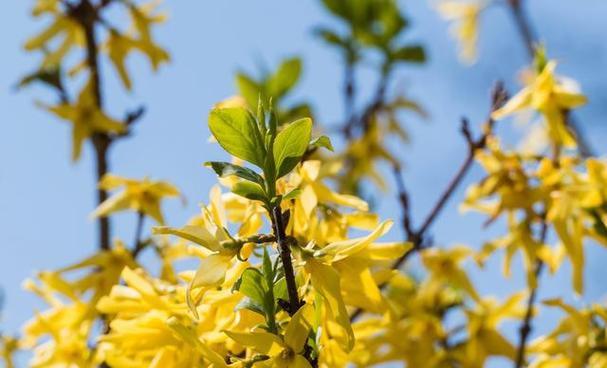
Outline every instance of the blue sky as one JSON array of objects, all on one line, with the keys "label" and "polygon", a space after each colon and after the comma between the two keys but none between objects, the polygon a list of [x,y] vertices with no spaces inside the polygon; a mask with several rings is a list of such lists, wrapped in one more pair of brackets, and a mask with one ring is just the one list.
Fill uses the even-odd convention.
[{"label": "blue sky", "polygon": [[[208,190],[215,182],[214,174],[200,165],[205,161],[225,158],[216,146],[209,144],[205,118],[212,104],[235,93],[233,74],[240,68],[255,72],[260,64],[276,65],[283,56],[300,55],[304,58],[304,77],[292,98],[310,100],[321,123],[329,124],[342,119],[340,56],[311,36],[313,26],[335,22],[321,9],[319,1],[283,0],[228,0],[220,1],[167,1],[164,7],[171,16],[166,24],[157,27],[156,38],[171,51],[173,62],[155,74],[136,56],[128,64],[134,75],[134,92],[125,95],[111,67],[103,65],[107,106],[119,117],[126,109],[145,104],[147,111],[133,138],[117,143],[111,153],[112,172],[129,177],[149,176],[174,182],[189,200],[185,207],[178,201],[166,202],[167,223],[178,226],[197,211],[197,204],[207,199]],[[22,281],[39,270],[57,268],[94,252],[96,226],[88,217],[94,206],[92,149],[87,145],[80,163],[70,163],[70,127],[34,106],[34,100],[52,101],[48,92],[38,86],[17,93],[13,88],[19,77],[35,68],[38,56],[24,53],[22,43],[46,22],[33,20],[28,14],[32,1],[12,1],[0,12],[2,59],[0,74],[0,107],[3,130],[0,136],[0,225],[4,256],[0,258],[0,282],[7,296],[0,326],[1,330],[13,332],[42,304],[19,287]],[[476,128],[487,112],[488,91],[496,79],[503,79],[512,91],[517,87],[515,76],[527,59],[507,9],[496,5],[488,10],[481,23],[480,60],[474,67],[463,67],[457,60],[455,46],[447,33],[447,25],[435,14],[426,0],[401,1],[413,23],[407,39],[426,44],[430,59],[426,67],[401,67],[392,86],[403,87],[431,113],[427,122],[405,115],[405,125],[413,137],[411,146],[393,148],[406,162],[405,178],[410,191],[417,220],[424,215],[465,155],[465,145],[458,132],[460,116],[468,116]],[[607,111],[607,97],[605,23],[607,4],[603,1],[533,0],[530,5],[530,16],[547,46],[550,55],[560,61],[559,72],[579,80],[591,103],[579,111],[578,117],[596,149],[603,154],[607,130],[601,118]],[[457,205],[462,196],[461,190],[431,231],[437,243],[447,246],[461,242],[476,247],[501,228],[482,229],[480,216],[458,214]],[[499,296],[523,286],[519,263],[512,279],[504,280],[499,273],[499,262],[491,262],[486,272],[473,271],[478,288]],[[603,297],[605,249],[591,244],[588,248],[585,301]],[[572,297],[567,266],[560,273],[542,282],[541,298],[561,294]],[[116,216],[115,235],[128,241],[132,238],[134,214]],[[384,217],[399,218],[400,213],[393,198],[387,195],[378,208]],[[361,90],[372,91],[374,76],[364,69],[359,75]],[[480,171],[476,168],[466,182],[479,178]],[[504,126],[499,131],[511,136],[513,131]],[[540,319],[543,328],[550,319],[550,314]],[[399,229],[389,236],[399,239]]]}]

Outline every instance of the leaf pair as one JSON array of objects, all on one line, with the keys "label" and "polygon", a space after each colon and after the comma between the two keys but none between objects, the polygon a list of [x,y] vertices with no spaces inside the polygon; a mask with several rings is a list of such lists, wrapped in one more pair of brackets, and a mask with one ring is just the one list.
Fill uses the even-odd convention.
[{"label": "leaf pair", "polygon": [[300,58],[290,58],[283,61],[275,72],[264,76],[258,80],[254,80],[251,76],[241,73],[237,73],[236,81],[239,92],[246,101],[248,105],[254,107],[257,103],[259,96],[262,96],[262,100],[267,103],[270,97],[276,100],[280,100],[283,97],[296,85],[300,78],[301,74],[302,64]]},{"label": "leaf pair", "polygon": [[[300,161],[311,142],[312,122],[310,118],[299,119],[285,126],[280,132],[276,133],[275,128],[271,123],[268,129],[263,121],[258,121],[254,115],[244,108],[224,108],[211,110],[209,121],[209,129],[222,148],[232,155],[248,162],[262,169],[265,177],[248,168],[224,162],[206,162],[219,176],[223,177],[233,175],[245,180],[236,184],[233,189],[235,193],[251,199],[263,201],[267,203],[272,200],[276,180],[292,171]],[[319,137],[312,142],[313,147],[323,147],[332,148],[331,144],[327,137]],[[260,114],[259,120],[264,120],[264,114]]]}]

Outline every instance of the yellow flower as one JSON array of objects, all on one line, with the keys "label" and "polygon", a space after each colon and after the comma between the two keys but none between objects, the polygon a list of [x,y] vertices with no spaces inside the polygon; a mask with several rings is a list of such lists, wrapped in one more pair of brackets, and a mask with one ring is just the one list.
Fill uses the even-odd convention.
[{"label": "yellow flower", "polygon": [[560,299],[550,299],[543,302],[547,306],[559,308],[565,315],[551,332],[534,340],[529,347],[529,352],[538,357],[529,367],[538,368],[567,367],[579,367],[604,368],[607,363],[607,356],[604,347],[607,342],[605,331],[607,320],[607,314],[604,306],[598,305],[586,308],[579,308],[565,303]]},{"label": "yellow flower", "polygon": [[502,304],[491,298],[485,298],[479,301],[473,309],[465,310],[468,320],[467,328],[468,332],[468,337],[464,344],[456,349],[454,354],[462,365],[464,367],[482,367],[486,364],[486,359],[491,356],[502,356],[514,360],[516,355],[516,351],[513,345],[505,338],[501,334],[498,329],[502,320],[510,318],[522,318],[525,313],[525,309],[522,304],[524,297],[524,293],[517,293],[510,297]]},{"label": "yellow flower", "polygon": [[[308,240],[314,239],[318,242],[328,242],[340,240],[345,238],[349,226],[355,227],[366,230],[371,229],[377,225],[377,216],[368,213],[368,204],[359,198],[352,195],[337,193],[324,183],[323,179],[329,175],[332,168],[328,165],[322,166],[320,161],[314,160],[309,160],[302,163],[298,170],[278,183],[280,193],[284,195],[297,188],[301,192],[295,199],[288,201],[283,201],[283,208],[291,210],[291,218],[286,231],[294,236],[301,236]],[[352,209],[356,211],[344,215],[335,206]]]},{"label": "yellow flower", "polygon": [[370,269],[373,262],[394,259],[399,257],[407,250],[410,245],[399,243],[373,243],[380,237],[386,234],[392,226],[392,221],[384,221],[374,231],[365,237],[331,243],[314,252],[313,257],[306,253],[306,248],[302,252],[304,267],[316,292],[322,296],[326,310],[326,318],[330,321],[326,327],[329,335],[333,337],[344,351],[349,352],[354,347],[354,336],[350,322],[350,318],[346,308],[346,301],[351,305],[362,307],[373,312],[381,312],[385,310],[386,306],[380,291]]},{"label": "yellow flower", "polygon": [[116,69],[122,82],[127,90],[131,90],[131,81],[125,66],[126,57],[133,51],[138,51],[144,54],[148,59],[154,71],[158,69],[161,64],[169,61],[170,57],[168,53],[154,42],[151,36],[151,26],[155,24],[164,22],[166,17],[161,14],[155,14],[154,10],[159,1],[154,1],[138,6],[128,3],[129,11],[133,24],[132,28],[135,32],[128,34],[122,34],[112,29],[102,49],[107,52],[109,57]]},{"label": "yellow flower", "polygon": [[440,14],[446,19],[454,22],[451,28],[451,32],[460,44],[461,49],[460,56],[461,60],[469,64],[475,63],[477,56],[478,26],[480,13],[486,5],[479,1],[468,2],[454,1],[449,0],[440,2],[437,7]]},{"label": "yellow flower", "polygon": [[172,184],[162,181],[153,181],[146,178],[139,180],[124,178],[111,174],[107,174],[100,180],[99,187],[105,190],[113,190],[120,187],[124,187],[124,190],[112,196],[98,206],[92,215],[96,217],[105,217],[113,213],[128,210],[132,210],[149,216],[160,224],[164,224],[164,220],[160,208],[160,201],[165,197],[179,197],[179,192]]},{"label": "yellow flower", "polygon": [[285,329],[284,336],[282,337],[266,332],[239,332],[225,331],[225,334],[238,343],[242,345],[250,348],[257,353],[267,355],[268,359],[261,362],[256,366],[261,366],[275,368],[310,368],[312,367],[308,361],[302,354],[311,327],[310,321],[313,310],[309,305],[305,305],[298,310],[291,318]]},{"label": "yellow flower", "polygon": [[197,247],[195,251],[200,259],[199,267],[189,284],[186,294],[188,304],[195,316],[199,316],[196,309],[197,302],[192,297],[192,290],[203,287],[203,292],[209,287],[216,286],[224,282],[228,270],[232,265],[234,257],[240,254],[244,244],[238,243],[238,239],[231,238],[227,231],[227,219],[219,188],[215,187],[211,190],[211,203],[203,211],[199,222],[181,228],[161,227],[154,227],[152,233],[162,235],[173,235],[194,243],[202,247]]},{"label": "yellow flower", "polygon": [[464,270],[460,267],[462,262],[471,255],[472,251],[468,248],[464,246],[457,246],[449,249],[445,249],[431,248],[423,251],[422,256],[422,261],[424,265],[430,273],[428,281],[428,285],[437,284],[447,284],[464,291],[475,300],[479,300],[480,298]]},{"label": "yellow flower", "polygon": [[587,101],[586,97],[579,92],[577,88],[560,80],[554,73],[556,66],[556,61],[549,61],[538,75],[532,80],[530,84],[509,100],[504,106],[493,113],[492,117],[497,120],[501,119],[516,112],[528,109],[532,109],[537,111],[544,117],[550,137],[556,144],[568,147],[576,147],[576,142],[575,138],[569,130],[567,124],[565,117],[566,112],[574,108],[584,105]]},{"label": "yellow flower", "polygon": [[[75,47],[84,44],[84,33],[80,24],[68,15],[57,12],[58,1],[48,0],[40,0],[33,9],[33,15],[51,14],[54,18],[50,25],[43,31],[37,35],[27,40],[24,46],[27,51],[42,50],[46,50],[45,55],[40,69],[50,69],[58,67],[62,61],[70,52]],[[56,45],[54,51],[50,49],[49,45]]]},{"label": "yellow flower", "polygon": [[8,336],[4,335],[0,337],[0,356],[4,362],[5,368],[15,368],[13,357],[14,353],[19,350],[19,341],[15,338]]},{"label": "yellow flower", "polygon": [[[99,316],[94,306],[100,298],[108,293],[113,286],[117,284],[122,270],[125,266],[135,266],[130,254],[119,241],[113,249],[101,252],[70,266],[51,272],[43,272],[39,274],[40,286],[29,279],[24,283],[24,287],[41,297],[51,308],[37,314],[24,327],[23,346],[33,347],[34,355],[31,362],[32,367],[51,367],[63,366],[96,367],[100,362],[88,344],[96,321]],[[65,279],[65,273],[76,271],[85,274],[73,280]]]},{"label": "yellow flower", "polygon": [[54,106],[42,106],[59,117],[72,123],[72,159],[75,161],[79,159],[81,153],[83,142],[88,139],[96,133],[117,134],[123,134],[126,130],[125,124],[109,117],[97,107],[95,100],[94,93],[91,80],[89,81],[82,90],[79,95],[77,101],[72,104],[68,103],[64,103]]},{"label": "yellow flower", "polygon": [[96,306],[100,311],[112,317],[109,334],[100,337],[99,356],[113,367],[190,367],[199,365],[203,360],[205,368],[212,363],[216,367],[226,367],[221,354],[227,352],[227,339],[221,330],[226,328],[235,329],[249,328],[255,324],[259,323],[259,319],[251,318],[252,312],[244,310],[234,310],[241,297],[229,290],[206,293],[203,305],[200,309],[202,317],[199,324],[189,317],[188,308],[185,302],[185,291],[183,286],[170,284],[147,276],[142,270],[134,270],[127,267],[121,274],[126,285],[116,285],[108,296],[101,299]]}]

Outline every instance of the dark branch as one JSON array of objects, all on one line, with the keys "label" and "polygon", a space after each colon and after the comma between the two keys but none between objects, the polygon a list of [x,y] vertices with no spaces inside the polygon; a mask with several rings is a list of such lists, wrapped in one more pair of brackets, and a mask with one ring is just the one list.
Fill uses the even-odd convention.
[{"label": "dark branch", "polygon": [[[406,252],[392,265],[392,269],[398,269],[403,266],[410,257],[427,246],[427,231],[435,221],[444,208],[446,204],[453,195],[474,162],[474,156],[476,151],[485,147],[488,137],[492,133],[495,122],[491,117],[491,113],[501,107],[507,101],[507,96],[502,83],[497,83],[493,90],[491,106],[489,117],[483,127],[483,132],[478,139],[473,139],[467,119],[462,119],[462,126],[461,131],[468,145],[468,151],[465,160],[438,199],[421,225],[418,230],[414,230],[411,220],[409,197],[404,184],[400,168],[396,166],[393,169],[397,183],[398,195],[402,209],[403,228],[407,238],[407,241],[412,243],[412,248]],[[357,309],[351,316],[351,320],[354,320],[363,313],[363,309]],[[388,283],[380,284],[380,288],[384,289]]]},{"label": "dark branch", "polygon": [[134,239],[132,255],[135,260],[139,254],[149,243],[142,241],[143,223],[144,225],[145,215],[140,210],[137,214],[137,220]]},{"label": "dark branch", "polygon": [[300,307],[301,305],[298,294],[294,271],[291,257],[291,253],[289,241],[285,233],[285,227],[283,222],[282,213],[280,206],[275,206],[272,210],[271,216],[275,237],[278,244],[282,264],[284,269],[285,277],[289,299],[289,310],[287,311],[290,315],[294,315]]},{"label": "dark branch", "polygon": [[[531,288],[527,303],[525,315],[521,326],[519,330],[519,345],[518,343],[514,368],[522,368],[525,364],[525,356],[527,343],[532,331],[533,310],[536,302],[539,286],[538,288],[539,279],[545,264],[539,259],[536,261],[534,273],[536,282],[535,286]],[[540,237],[541,244],[545,241],[548,227],[544,216]]]},{"label": "dark branch", "polygon": [[[99,19],[98,12],[100,8],[95,7],[89,0],[82,0],[76,5],[68,5],[70,16],[78,22],[83,29],[85,37],[86,60],[86,64],[89,70],[93,91],[93,95],[96,107],[101,110],[103,107],[103,99],[101,83],[98,50],[99,46],[96,37],[95,27],[98,19]],[[108,152],[112,142],[112,138],[106,134],[100,133],[95,133],[92,137],[92,142],[95,150],[96,158],[96,177],[98,183],[109,170]],[[100,217],[98,221],[99,227],[99,249],[106,250],[110,248],[111,231],[110,224],[110,219],[107,217]],[[107,191],[98,187],[97,190],[97,204],[104,202],[108,197]]]}]

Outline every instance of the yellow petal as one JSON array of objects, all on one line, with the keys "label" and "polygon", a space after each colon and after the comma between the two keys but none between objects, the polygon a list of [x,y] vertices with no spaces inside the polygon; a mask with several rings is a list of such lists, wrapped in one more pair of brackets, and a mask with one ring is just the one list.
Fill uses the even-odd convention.
[{"label": "yellow petal", "polygon": [[220,244],[216,238],[208,230],[201,226],[194,226],[188,225],[179,229],[168,227],[154,227],[152,230],[152,234],[174,235],[193,242],[206,248],[212,251],[219,251],[222,249]]},{"label": "yellow petal", "polygon": [[526,109],[530,107],[533,95],[532,90],[528,87],[522,90],[516,95],[509,100],[504,106],[497,110],[492,113],[491,117],[496,120],[500,120],[513,113],[519,111]]},{"label": "yellow petal", "polygon": [[305,319],[305,315],[309,313],[310,306],[306,304],[299,309],[292,317],[286,328],[284,337],[286,345],[290,347],[294,352],[299,353],[303,350],[304,345],[308,337],[310,325]]},{"label": "yellow petal", "polygon": [[282,341],[274,334],[262,332],[244,332],[224,331],[224,333],[239,344],[248,347],[252,348],[257,352],[262,354],[273,355],[278,354],[283,348]]},{"label": "yellow petal", "polygon": [[370,244],[367,248],[357,253],[355,257],[365,259],[372,261],[381,261],[397,259],[412,248],[413,244],[409,242],[404,243],[402,242],[389,242],[385,243],[374,243]]},{"label": "yellow petal", "polygon": [[291,364],[289,364],[289,368],[312,368],[311,364],[309,363],[307,359],[300,355],[297,355],[294,359],[293,363]]},{"label": "yellow petal", "polygon": [[173,330],[180,339],[196,348],[201,355],[216,367],[227,368],[228,366],[225,362],[223,357],[221,356],[200,340],[196,334],[190,329],[185,326],[175,317],[171,317],[167,322],[168,326]]},{"label": "yellow petal", "polygon": [[335,242],[328,245],[318,252],[318,255],[326,255],[330,256],[331,260],[335,262],[357,253],[363,250],[367,247],[374,241],[388,232],[393,225],[393,221],[387,220],[382,223],[371,233],[365,237],[361,238],[345,240],[346,241]]},{"label": "yellow petal", "polygon": [[330,315],[341,329],[342,333],[336,336],[341,347],[347,351],[351,351],[354,344],[354,336],[350,322],[348,313],[341,295],[340,280],[339,274],[331,267],[323,264],[315,260],[311,259],[306,262],[305,268],[310,275],[313,287],[323,298]]},{"label": "yellow petal", "polygon": [[196,318],[198,318],[197,310],[191,294],[193,289],[200,287],[205,287],[216,286],[222,284],[225,278],[227,270],[230,266],[233,256],[226,256],[218,254],[214,254],[202,259],[201,258],[199,267],[191,282],[188,285],[186,292],[186,301],[190,309]]}]

